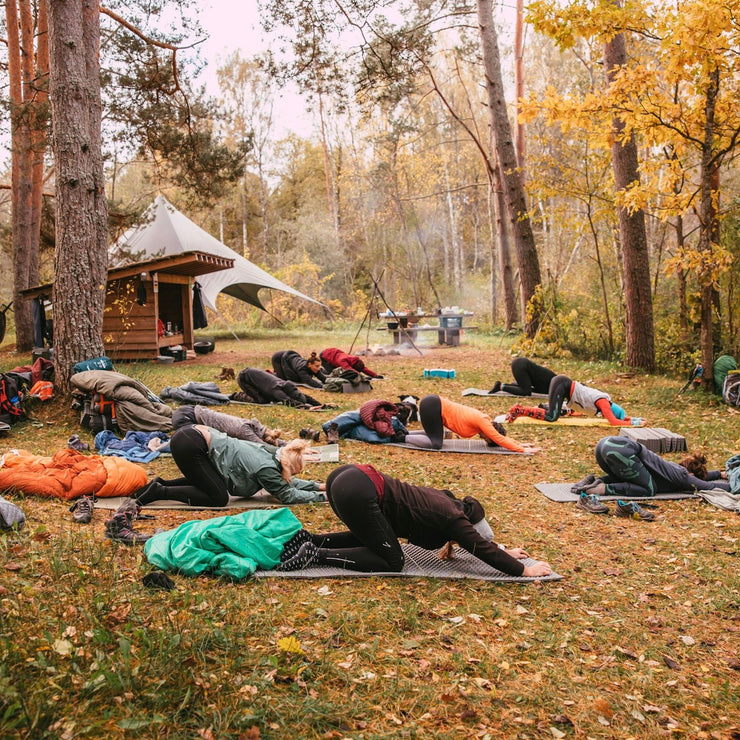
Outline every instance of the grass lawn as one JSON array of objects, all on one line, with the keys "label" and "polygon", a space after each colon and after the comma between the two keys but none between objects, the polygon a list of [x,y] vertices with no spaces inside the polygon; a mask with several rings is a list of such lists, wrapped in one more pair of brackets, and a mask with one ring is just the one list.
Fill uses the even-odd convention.
[{"label": "grass lawn", "polygon": [[[74,525],[65,502],[9,494],[28,516],[22,532],[0,535],[0,737],[37,738],[665,738],[740,738],[740,584],[738,576],[738,517],[695,500],[660,502],[655,523],[589,515],[570,504],[551,503],[534,489],[534,482],[574,481],[597,469],[592,451],[604,428],[512,426],[510,435],[543,448],[535,457],[434,454],[341,441],[340,462],[366,462],[402,479],[478,496],[484,505],[499,542],[528,548],[532,556],[549,561],[565,579],[543,584],[497,584],[469,581],[398,579],[296,580],[260,579],[241,582],[173,575],[177,588],[170,592],[147,590],[140,581],[150,569],[141,548],[128,548],[103,539],[106,510],[98,509],[91,525]],[[686,436],[690,450],[703,449],[715,468],[740,449],[740,415],[703,393],[675,396],[683,379],[638,375],[626,377],[611,365],[557,361],[553,368],[609,392],[628,412]],[[374,383],[373,397],[393,399],[400,393],[438,393],[459,401],[461,389],[509,378],[510,353],[501,339],[469,335],[459,348],[426,347],[423,354],[369,358],[368,365],[387,377]],[[193,380],[211,380],[223,366],[268,368],[271,352],[291,347],[305,354],[331,344],[348,349],[353,334],[284,334],[218,341],[215,353],[175,365],[121,364],[116,368],[158,390]],[[65,398],[32,405],[30,418],[0,439],[0,452],[16,447],[51,455],[73,432],[92,442]],[[285,429],[289,437],[338,413],[238,406],[228,410]],[[302,505],[293,510],[309,530],[326,531],[341,527],[326,505]],[[156,522],[138,522],[139,530],[174,527],[189,518],[211,515],[181,511],[156,511]],[[468,398],[465,402],[496,414],[508,409],[508,399]],[[370,396],[316,394],[347,411]],[[455,367],[456,379],[422,379],[424,367]],[[150,474],[175,475],[172,459],[158,459],[146,466]],[[28,363],[28,357],[0,350],[0,369]],[[311,464],[306,474],[323,480],[333,466]],[[225,381],[221,390],[235,391],[235,381]]]}]

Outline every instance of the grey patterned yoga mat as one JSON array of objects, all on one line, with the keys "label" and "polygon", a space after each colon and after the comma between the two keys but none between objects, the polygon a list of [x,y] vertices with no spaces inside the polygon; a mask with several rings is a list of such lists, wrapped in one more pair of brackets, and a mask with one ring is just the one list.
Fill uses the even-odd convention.
[{"label": "grey patterned yoga mat", "polygon": [[[222,511],[229,509],[251,509],[268,508],[286,505],[263,490],[249,498],[230,497],[229,503],[224,507],[191,506],[180,502],[163,500],[151,503],[144,507],[144,512],[155,509],[172,510],[178,509],[197,511],[205,510]],[[125,497],[98,498],[95,502],[95,508],[116,510],[126,499]]]},{"label": "grey patterned yoga mat", "polygon": [[[536,483],[535,488],[551,500],[557,502],[576,502],[580,496],[573,494],[570,490],[572,483]],[[613,500],[622,499],[652,501],[655,500],[675,500],[693,498],[694,494],[691,492],[675,492],[671,493],[658,494],[651,497],[637,497],[615,496],[599,496],[599,500]]]},{"label": "grey patterned yoga mat", "polygon": [[[464,550],[455,547],[455,558],[451,560],[440,560],[437,556],[437,551],[426,550],[413,544],[402,545],[406,559],[403,572],[381,572],[367,573],[326,566],[314,566],[301,570],[288,572],[256,570],[254,577],[273,577],[306,579],[327,578],[372,577],[380,576],[391,577],[418,577],[460,579],[471,579],[491,581],[529,583],[527,582],[559,580],[563,577],[556,573],[540,578],[527,578],[507,575],[493,568]],[[522,561],[526,566],[538,562],[532,559]]]},{"label": "grey patterned yoga mat", "polygon": [[462,391],[461,395],[464,396],[475,395],[473,396],[496,397],[521,398],[547,398],[548,394],[533,393],[529,396],[518,396],[504,391],[500,391],[493,393],[487,390],[476,388],[468,388]]},{"label": "grey patterned yoga mat", "polygon": [[412,450],[426,452],[437,452],[488,454],[511,455],[530,455],[534,453],[522,452],[518,452],[499,447],[489,447],[485,440],[477,439],[444,439],[442,449],[430,449],[418,447],[410,444],[392,443],[386,443],[390,446],[400,447]]}]

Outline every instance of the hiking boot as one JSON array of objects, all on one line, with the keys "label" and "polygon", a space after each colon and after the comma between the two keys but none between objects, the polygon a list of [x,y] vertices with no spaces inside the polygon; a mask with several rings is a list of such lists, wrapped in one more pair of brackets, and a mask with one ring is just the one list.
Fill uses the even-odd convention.
[{"label": "hiking boot", "polygon": [[302,544],[294,556],[282,562],[275,566],[274,570],[283,572],[288,571],[294,571],[303,569],[309,566],[317,557],[320,549],[311,541],[307,541]]},{"label": "hiking boot", "polygon": [[320,438],[320,432],[309,428],[304,428],[299,431],[299,436],[301,439],[305,439],[313,441],[315,443],[319,442]]},{"label": "hiking boot", "polygon": [[115,512],[115,514],[127,514],[132,522],[139,518],[141,507],[134,498],[126,498],[121,504]]},{"label": "hiking boot", "polygon": [[498,393],[501,390],[502,382],[497,380],[489,392],[489,394],[494,394]]},{"label": "hiking boot", "polygon": [[626,502],[618,499],[615,514],[620,517],[629,517],[637,520],[652,521],[655,519],[655,514],[647,510],[634,501]]},{"label": "hiking boot", "polygon": [[588,494],[585,491],[580,493],[579,499],[577,503],[577,506],[590,513],[597,514],[604,514],[609,513],[609,507],[599,501],[598,495]]},{"label": "hiking boot", "polygon": [[326,431],[327,441],[329,444],[333,444],[338,443],[339,439],[339,427],[337,423],[333,422],[328,425],[328,427]]},{"label": "hiking boot", "polygon": [[149,535],[144,535],[133,530],[130,515],[127,513],[115,513],[113,517],[105,522],[105,538],[128,545],[142,544],[152,537]]},{"label": "hiking boot", "polygon": [[586,490],[590,486],[595,483],[596,479],[596,475],[590,474],[571,486],[571,493],[576,494],[580,494],[581,491]]},{"label": "hiking boot", "polygon": [[312,542],[311,534],[306,529],[301,529],[287,542],[283,545],[283,551],[280,560],[284,562],[294,557],[298,552],[301,546],[307,542]]},{"label": "hiking boot", "polygon": [[94,503],[92,498],[88,496],[84,496],[79,499],[70,507],[69,511],[73,513],[73,521],[77,523],[89,523],[93,517],[94,509]]}]

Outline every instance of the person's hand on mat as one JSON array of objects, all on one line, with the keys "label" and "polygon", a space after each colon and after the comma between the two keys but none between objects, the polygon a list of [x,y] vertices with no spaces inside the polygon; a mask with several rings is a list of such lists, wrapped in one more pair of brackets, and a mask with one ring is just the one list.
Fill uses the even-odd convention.
[{"label": "person's hand on mat", "polygon": [[535,446],[531,444],[523,444],[524,450],[525,453],[529,453],[533,454],[541,451],[541,448]]},{"label": "person's hand on mat", "polygon": [[450,541],[437,552],[439,560],[450,560],[454,559],[454,542]]},{"label": "person's hand on mat", "polygon": [[527,566],[526,565],[522,574],[525,577],[540,577],[550,575],[552,572],[552,568],[548,563],[539,561],[532,565]]},{"label": "person's hand on mat", "polygon": [[326,489],[326,484],[324,483],[319,483],[318,490],[321,491],[325,491]]},{"label": "person's hand on mat", "polygon": [[313,406],[305,406],[304,408],[308,410],[309,411],[318,411],[323,409],[324,405],[322,403],[321,405]]},{"label": "person's hand on mat", "polygon": [[522,548],[511,548],[513,549],[502,548],[512,557],[520,560],[529,558],[529,554]]}]

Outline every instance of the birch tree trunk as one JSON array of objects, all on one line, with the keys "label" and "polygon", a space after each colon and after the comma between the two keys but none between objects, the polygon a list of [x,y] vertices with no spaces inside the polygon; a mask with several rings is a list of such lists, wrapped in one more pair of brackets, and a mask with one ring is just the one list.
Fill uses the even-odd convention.
[{"label": "birch tree trunk", "polygon": [[108,232],[101,143],[101,107],[99,62],[100,10],[97,0],[48,0],[50,49],[50,94],[54,124],[53,142],[56,170],[56,229],[54,301],[56,380],[62,391],[68,391],[72,365],[81,360],[103,354],[102,325],[106,288]]}]

